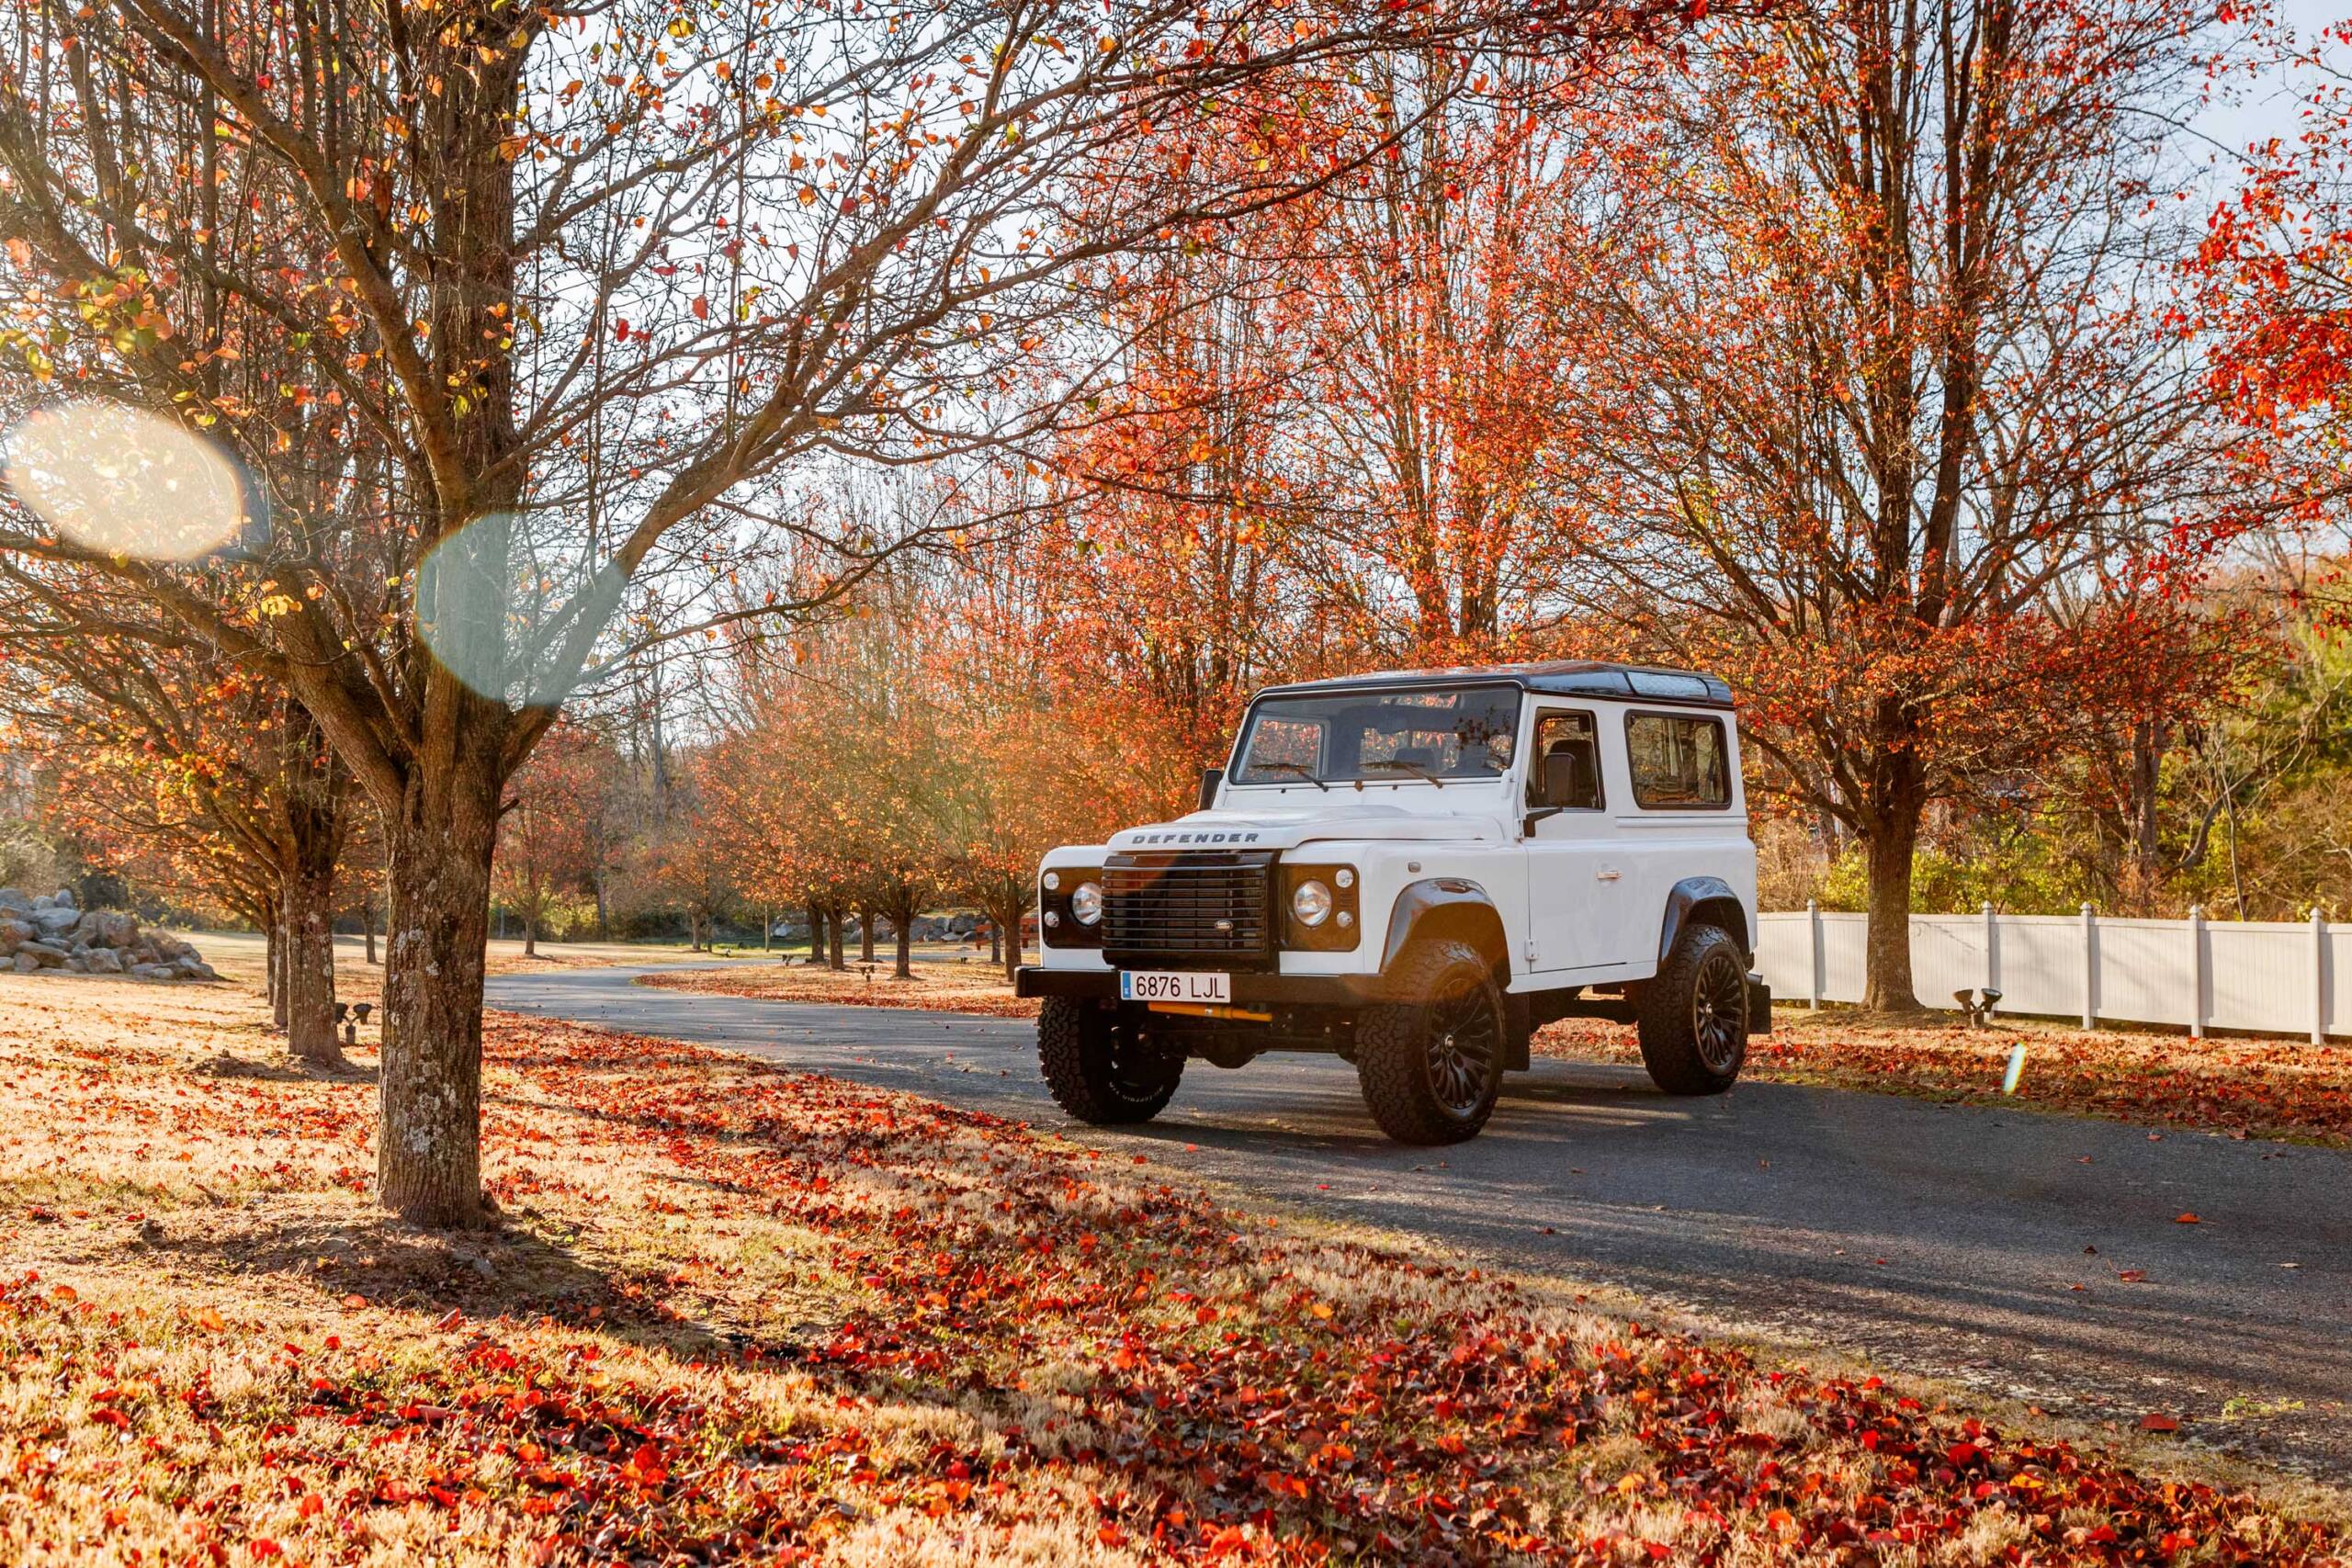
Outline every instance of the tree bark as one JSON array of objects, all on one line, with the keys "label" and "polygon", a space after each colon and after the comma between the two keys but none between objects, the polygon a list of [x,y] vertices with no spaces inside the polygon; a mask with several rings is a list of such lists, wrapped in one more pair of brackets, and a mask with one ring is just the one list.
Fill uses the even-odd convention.
[{"label": "tree bark", "polygon": [[524,957],[537,957],[536,944],[537,923],[537,914],[527,909],[524,915]]},{"label": "tree bark", "polygon": [[[481,1022],[491,874],[503,781],[497,764],[505,715],[473,712],[472,734],[412,783],[392,831],[391,904],[387,995],[392,1020],[384,1035],[378,1161],[380,1201],[405,1219],[434,1229],[475,1226],[483,1219],[479,1143]],[[480,699],[458,697],[455,705],[470,710]]]},{"label": "tree bark", "polygon": [[899,979],[911,979],[911,929],[915,912],[911,900],[902,900],[888,912],[894,928],[894,973]]},{"label": "tree bark", "polygon": [[275,1031],[283,1033],[288,1027],[288,1009],[286,965],[286,947],[284,925],[284,897],[282,892],[271,901],[266,928],[266,986]]},{"label": "tree bark", "polygon": [[808,963],[813,965],[822,963],[825,949],[825,921],[823,910],[814,902],[805,907],[808,928]]},{"label": "tree bark", "polygon": [[1914,988],[1910,942],[1913,866],[1920,819],[1920,808],[1915,802],[1907,809],[1890,807],[1867,833],[1869,888],[1864,1007],[1877,1011],[1915,1012],[1920,1006]]},{"label": "tree bark", "polygon": [[315,1065],[340,1068],[348,1065],[336,1037],[334,1015],[334,989],[332,909],[332,863],[322,870],[316,867],[287,876],[282,894],[285,932],[285,996],[288,1051],[297,1059]]},{"label": "tree bark", "polygon": [[828,912],[829,967],[836,971],[845,970],[846,966],[844,953],[843,909],[837,906]]},{"label": "tree bark", "polygon": [[[1022,949],[1017,938],[1023,909],[1023,901],[1016,898],[1008,904],[990,908],[988,912],[992,927],[992,956],[1000,964],[1008,983],[1015,981],[1022,958]],[[1014,940],[1003,941],[1003,932],[1015,932]]]},{"label": "tree bark", "polygon": [[876,961],[874,931],[876,911],[870,906],[864,906],[856,911],[859,923],[860,949],[860,963],[870,964]]},{"label": "tree bark", "polygon": [[370,965],[377,965],[380,964],[377,936],[378,908],[376,899],[371,896],[362,905],[362,915],[365,941],[365,963]]}]

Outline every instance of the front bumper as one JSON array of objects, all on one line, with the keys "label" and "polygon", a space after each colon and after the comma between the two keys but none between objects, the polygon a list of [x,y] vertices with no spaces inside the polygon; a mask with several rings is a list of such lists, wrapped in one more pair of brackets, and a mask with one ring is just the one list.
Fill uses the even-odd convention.
[{"label": "front bumper", "polygon": [[[1355,1006],[1384,999],[1379,975],[1285,975],[1278,973],[1238,971],[1229,974],[1233,1006]],[[1080,970],[1023,965],[1016,974],[1016,995],[1024,998],[1059,997],[1102,1001],[1118,999],[1119,974],[1115,969]]]}]

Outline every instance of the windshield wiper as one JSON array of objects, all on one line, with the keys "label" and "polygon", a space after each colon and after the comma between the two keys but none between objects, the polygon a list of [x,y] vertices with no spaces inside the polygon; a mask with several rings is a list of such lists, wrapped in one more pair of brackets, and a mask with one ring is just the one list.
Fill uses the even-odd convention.
[{"label": "windshield wiper", "polygon": [[1269,761],[1251,764],[1253,769],[1289,773],[1313,783],[1320,790],[1328,792],[1329,785],[1316,773],[1314,770],[1303,764],[1285,761]]},{"label": "windshield wiper", "polygon": [[1366,769],[1389,769],[1409,772],[1440,788],[1444,787],[1444,780],[1433,771],[1417,762],[1392,759],[1367,761],[1361,764]]}]

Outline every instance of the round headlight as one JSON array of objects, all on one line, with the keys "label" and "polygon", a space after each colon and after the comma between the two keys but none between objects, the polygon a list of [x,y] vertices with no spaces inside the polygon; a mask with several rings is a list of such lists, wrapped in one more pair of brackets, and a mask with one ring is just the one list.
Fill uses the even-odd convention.
[{"label": "round headlight", "polygon": [[1082,925],[1092,926],[1101,920],[1103,909],[1103,892],[1099,883],[1087,881],[1072,891],[1069,899],[1069,908],[1074,917]]},{"label": "round headlight", "polygon": [[1057,871],[1048,870],[1044,873],[1041,880],[1043,887],[1047,891],[1055,891],[1060,887],[1060,876]]},{"label": "round headlight", "polygon": [[1318,926],[1332,913],[1333,898],[1330,889],[1320,880],[1309,879],[1299,884],[1294,891],[1292,902],[1293,915],[1303,924],[1310,928]]},{"label": "round headlight", "polygon": [[1338,887],[1344,890],[1352,886],[1355,881],[1355,874],[1351,867],[1340,867],[1336,873],[1333,880]]}]

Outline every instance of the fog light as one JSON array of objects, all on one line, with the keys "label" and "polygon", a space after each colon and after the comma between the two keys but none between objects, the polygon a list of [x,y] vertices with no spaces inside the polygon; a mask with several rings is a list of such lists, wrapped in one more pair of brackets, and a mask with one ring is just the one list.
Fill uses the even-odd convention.
[{"label": "fog light", "polygon": [[1352,886],[1356,880],[1354,872],[1350,867],[1341,867],[1336,873],[1333,880],[1338,887],[1344,890]]},{"label": "fog light", "polygon": [[1055,891],[1060,887],[1060,879],[1057,872],[1049,870],[1042,874],[1042,886],[1047,891]]},{"label": "fog light", "polygon": [[1354,922],[1354,917],[1351,911],[1341,910],[1337,917],[1336,922],[1338,926],[1343,929],[1351,927]]},{"label": "fog light", "polygon": [[1050,929],[1058,927],[1061,922],[1058,911],[1047,910],[1043,914],[1043,922],[1045,926]]}]

